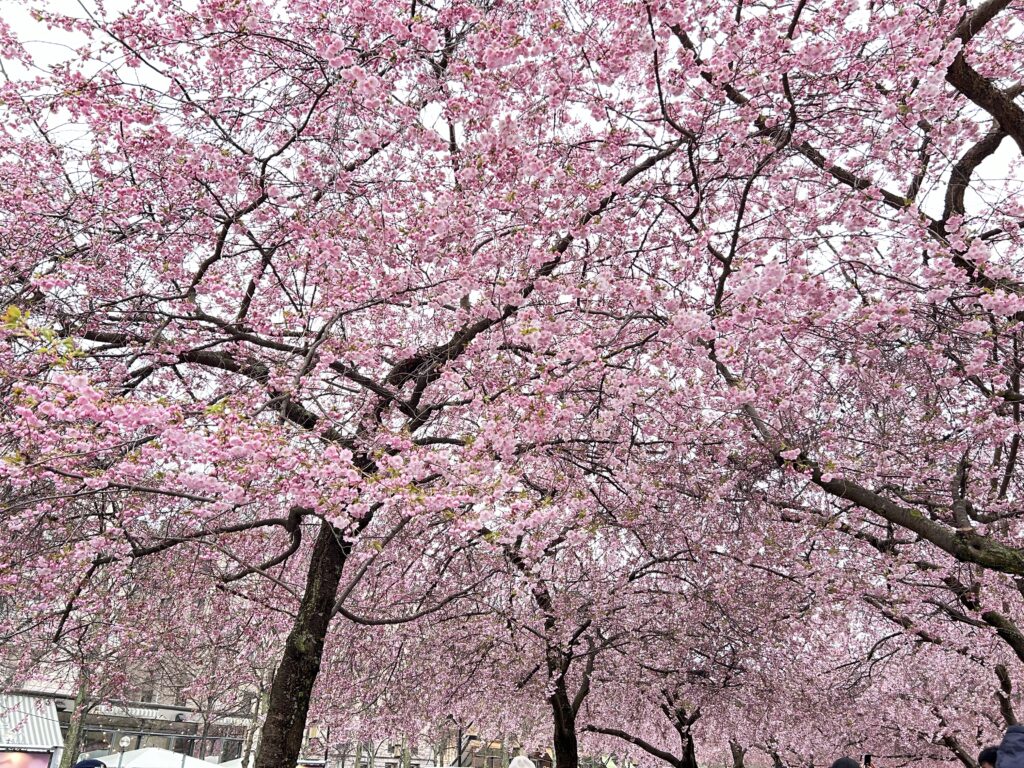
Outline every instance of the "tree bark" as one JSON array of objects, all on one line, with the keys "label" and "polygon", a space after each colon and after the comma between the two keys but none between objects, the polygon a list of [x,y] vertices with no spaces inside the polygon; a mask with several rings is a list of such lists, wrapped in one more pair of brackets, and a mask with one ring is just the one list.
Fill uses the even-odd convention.
[{"label": "tree bark", "polygon": [[961,762],[965,768],[977,768],[977,763],[968,751],[959,742],[956,738],[950,735],[945,735],[939,742],[952,752]]},{"label": "tree bark", "polygon": [[733,768],[745,768],[745,755],[746,751],[736,740],[730,740],[729,745],[732,757],[733,764]]},{"label": "tree bark", "polygon": [[83,670],[80,675],[73,708],[69,722],[69,726],[62,753],[59,768],[70,768],[76,763],[82,736],[84,719],[92,706],[88,701],[88,682]]},{"label": "tree bark", "polygon": [[266,687],[273,680],[273,670],[271,669],[265,676],[261,675],[256,699],[252,708],[252,717],[251,724],[246,729],[241,753],[242,768],[251,768],[253,759],[253,753],[257,745],[257,735],[262,717],[265,702],[269,695]]},{"label": "tree bark", "polygon": [[212,704],[209,704],[209,710],[202,713],[203,723],[200,734],[198,754],[197,757],[204,760],[207,756],[207,738],[209,734],[210,726],[209,716],[212,716]]},{"label": "tree bark", "polygon": [[1013,690],[1012,681],[1005,665],[1001,664],[996,664],[994,670],[1000,682],[1000,689],[996,694],[1002,716],[1007,727],[1018,724],[1012,701],[1013,697]]},{"label": "tree bark", "polygon": [[299,611],[287,640],[283,654],[272,684],[254,768],[289,768],[296,764],[302,747],[311,695],[320,669],[324,645],[329,625],[334,614],[335,602],[344,566],[350,547],[343,542],[341,532],[328,523],[323,522],[316,540],[310,562],[306,584]]},{"label": "tree bark", "polygon": [[683,754],[680,763],[681,768],[698,768],[695,745],[692,735],[687,732],[683,746]]},{"label": "tree bark", "polygon": [[547,698],[552,708],[554,725],[554,747],[556,768],[578,768],[579,761],[578,748],[578,737],[576,729],[576,715],[566,689],[564,673],[556,681],[554,692]]}]

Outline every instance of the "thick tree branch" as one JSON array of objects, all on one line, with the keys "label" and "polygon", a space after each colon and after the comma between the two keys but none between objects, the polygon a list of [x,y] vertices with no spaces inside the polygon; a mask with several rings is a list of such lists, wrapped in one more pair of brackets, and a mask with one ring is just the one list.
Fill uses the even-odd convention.
[{"label": "thick tree branch", "polygon": [[946,192],[944,210],[941,222],[943,227],[950,217],[956,215],[962,216],[965,212],[965,194],[974,172],[983,161],[995,153],[1002,141],[1008,134],[1000,128],[996,128],[966,152],[953,167]]},{"label": "thick tree branch", "polygon": [[1009,673],[1005,665],[997,664],[994,669],[1000,683],[1000,690],[996,691],[996,696],[999,702],[1001,714],[1007,727],[1018,724],[1012,702],[1013,687]]},{"label": "thick tree branch", "polygon": [[985,623],[994,628],[999,636],[1014,652],[1020,660],[1024,663],[1024,636],[1014,621],[999,612],[992,610],[982,612],[981,616]]},{"label": "thick tree branch", "polygon": [[985,0],[975,11],[964,18],[954,31],[953,38],[958,39],[965,45],[987,24],[999,13],[1010,5],[1013,0]]},{"label": "thick tree branch", "polygon": [[1001,90],[967,63],[961,51],[947,70],[946,80],[964,96],[991,115],[1005,132],[1014,139],[1022,153],[1024,153],[1024,111]]},{"label": "thick tree branch", "polygon": [[616,728],[611,728],[593,725],[586,725],[583,730],[589,732],[612,736],[627,742],[633,744],[654,757],[667,763],[675,768],[681,768],[682,761],[670,753],[657,747],[643,739]]}]

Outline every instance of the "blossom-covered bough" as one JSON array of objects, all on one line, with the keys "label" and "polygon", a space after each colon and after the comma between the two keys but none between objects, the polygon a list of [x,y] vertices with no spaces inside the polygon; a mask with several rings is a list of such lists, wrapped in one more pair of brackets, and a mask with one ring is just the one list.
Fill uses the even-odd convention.
[{"label": "blossom-covered bough", "polygon": [[[410,661],[475,659],[478,678],[492,661],[517,681],[510,692],[483,680],[459,710],[512,727],[488,702],[519,701],[524,723],[548,705],[560,762],[574,768],[578,732],[636,745],[680,768],[695,764],[700,732],[739,764],[751,748],[780,762],[814,737],[808,700],[846,721],[911,691],[879,682],[879,673],[918,653],[980,676],[954,717],[939,683],[913,694],[914,707],[943,726],[910,731],[969,760],[965,722],[989,705],[1012,720],[1012,673],[1024,655],[1016,578],[1024,577],[1019,518],[1020,328],[1021,8],[1013,2],[803,0],[674,2],[209,0],[193,3],[139,1],[122,9],[43,7],[34,16],[76,46],[67,61],[43,66],[24,32],[1,26],[0,216],[3,542],[4,638],[32,638],[25,660],[86,633],[105,604],[128,601],[128,584],[203,605],[212,588],[223,616],[259,616],[264,637],[243,636],[273,671],[256,768],[278,768],[298,756],[309,708],[326,717],[342,673],[415,693],[416,703],[348,701],[396,728],[452,716],[454,706],[425,693]],[[852,667],[849,706],[808,698],[808,681]],[[595,704],[597,687],[644,717],[634,724]],[[175,621],[156,610],[147,626],[155,640]],[[855,638],[842,653],[829,644],[830,631]],[[473,630],[434,634],[447,621]]]}]

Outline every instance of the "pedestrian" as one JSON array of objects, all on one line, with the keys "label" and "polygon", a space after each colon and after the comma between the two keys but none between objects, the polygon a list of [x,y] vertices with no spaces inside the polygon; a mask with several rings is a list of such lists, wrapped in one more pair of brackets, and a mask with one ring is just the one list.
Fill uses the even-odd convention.
[{"label": "pedestrian", "polygon": [[1024,725],[1013,725],[1008,728],[997,750],[996,763],[996,768],[1024,768]]},{"label": "pedestrian", "polygon": [[[841,757],[834,762],[831,766],[831,768],[861,768],[857,761],[849,757]],[[1024,768],[1024,766],[1020,767]]]},{"label": "pedestrian", "polygon": [[518,755],[509,763],[509,768],[537,768],[534,762],[524,755]]},{"label": "pedestrian", "polygon": [[982,749],[979,754],[977,760],[979,768],[996,768],[997,757],[998,753],[998,747],[993,744]]},{"label": "pedestrian", "polygon": [[104,763],[96,759],[90,758],[88,759],[82,760],[75,764],[72,768],[108,768]]}]

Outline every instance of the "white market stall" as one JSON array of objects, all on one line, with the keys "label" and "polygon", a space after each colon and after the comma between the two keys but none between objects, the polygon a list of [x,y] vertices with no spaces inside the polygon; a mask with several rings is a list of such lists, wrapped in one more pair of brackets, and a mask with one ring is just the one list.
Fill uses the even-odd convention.
[{"label": "white market stall", "polygon": [[13,768],[45,768],[58,765],[62,749],[63,741],[54,701],[50,698],[8,694],[0,696],[0,767],[9,766]]},{"label": "white market stall", "polygon": [[148,747],[140,749],[96,757],[109,768],[151,768],[210,768],[215,764],[168,750],[152,747]]}]

